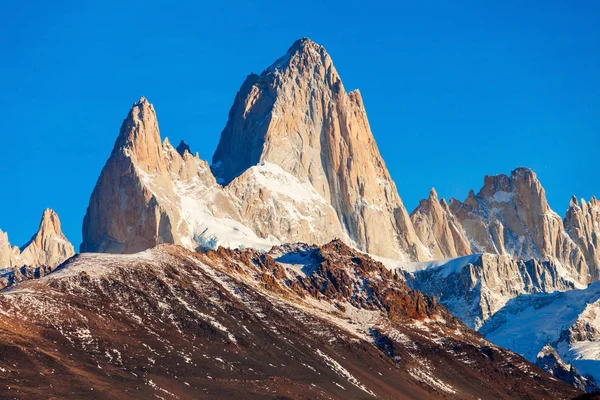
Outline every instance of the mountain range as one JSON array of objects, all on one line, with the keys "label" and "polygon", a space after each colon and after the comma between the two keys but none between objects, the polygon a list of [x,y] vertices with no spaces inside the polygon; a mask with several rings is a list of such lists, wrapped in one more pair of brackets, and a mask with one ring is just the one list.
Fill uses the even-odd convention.
[{"label": "mountain range", "polygon": [[[596,319],[596,281],[600,280],[600,202],[572,199],[564,218],[551,209],[535,172],[520,166],[507,175],[486,176],[479,192],[470,191],[464,201],[439,199],[435,189],[409,214],[379,152],[359,90],[346,91],[327,51],[307,38],[296,41],[285,54],[260,74],[249,74],[237,94],[210,165],[182,141],[176,148],[160,133],[156,110],[145,97],[134,103],[121,126],[116,142],[92,193],[82,227],[80,255],[62,234],[57,214],[46,209],[38,233],[21,249],[9,245],[7,236],[0,231],[1,278],[0,341],[10,356],[0,362],[0,384],[17,398],[43,397],[49,391],[64,397],[82,397],[92,389],[99,398],[160,396],[164,398],[222,397],[275,398],[572,398],[583,390],[596,390],[595,380],[600,378],[600,319]],[[56,387],[50,375],[56,372],[70,378]],[[24,384],[35,376],[36,386]],[[550,319],[552,312],[564,319]]]}]

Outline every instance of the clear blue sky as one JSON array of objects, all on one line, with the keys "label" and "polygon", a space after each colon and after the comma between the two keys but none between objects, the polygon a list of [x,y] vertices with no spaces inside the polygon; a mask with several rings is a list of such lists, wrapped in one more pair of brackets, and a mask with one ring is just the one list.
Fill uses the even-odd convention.
[{"label": "clear blue sky", "polygon": [[3,2],[0,6],[0,165],[2,188],[0,195],[0,229],[8,231],[12,244],[22,245],[34,233],[43,209],[50,206],[60,214],[65,234],[78,248],[81,238],[81,224],[91,192],[131,104],[144,94],[156,107],[162,134],[177,143],[182,137],[205,159],[210,160],[235,94],[247,74],[262,71],[300,37],[307,36],[328,49],[347,89],[360,88],[375,137],[409,212],[433,185],[443,197],[465,198],[470,188],[480,189],[485,174],[508,173],[520,164],[534,168],[545,187],[552,207],[562,215],[572,194],[585,198],[600,194],[598,163],[600,136],[600,3],[593,1],[497,1],[361,2],[357,1],[289,2],[160,2],[147,0],[122,2],[105,1]]}]

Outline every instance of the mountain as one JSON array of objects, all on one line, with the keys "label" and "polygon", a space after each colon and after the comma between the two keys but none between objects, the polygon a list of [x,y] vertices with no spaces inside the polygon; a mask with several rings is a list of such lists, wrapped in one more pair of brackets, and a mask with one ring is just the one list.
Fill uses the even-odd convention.
[{"label": "mountain", "polygon": [[600,235],[600,202],[593,196],[588,203],[582,198],[580,205],[575,196],[572,198],[564,220],[564,225],[567,232],[574,242],[578,245],[584,256],[585,260],[588,265],[592,281],[596,281],[600,279],[600,245],[599,241]]},{"label": "mountain", "polygon": [[[561,267],[572,280],[585,285],[592,281],[593,277],[599,275],[595,271],[595,264],[588,263],[581,249],[567,232],[560,216],[551,209],[547,201],[544,189],[532,170],[523,167],[513,170],[509,176],[503,174],[485,177],[484,185],[476,195],[472,190],[464,202],[452,198],[449,207],[443,208],[436,198],[423,201],[410,215],[421,240],[427,243],[433,253],[443,258],[450,258],[475,253],[486,253],[504,255],[526,260],[549,261]],[[465,247],[467,241],[471,246]]]},{"label": "mountain", "polygon": [[57,214],[52,209],[46,209],[43,213],[38,230],[28,242],[20,248],[10,245],[7,234],[0,230],[0,288],[4,288],[19,280],[24,279],[35,274],[43,274],[55,268],[64,261],[75,254],[73,246],[62,233],[60,222]]},{"label": "mountain", "polygon": [[337,241],[324,245],[288,244],[264,253],[252,249],[234,250],[223,248],[196,253],[175,245],[161,245],[137,254],[81,254],[73,257],[53,273],[0,292],[0,345],[4,351],[0,363],[0,392],[15,399],[60,398],[278,398],[320,399],[373,398],[423,399],[436,398],[571,398],[582,392],[551,377],[516,354],[493,345],[455,319],[433,299],[408,288],[401,279],[379,263]]},{"label": "mountain", "polygon": [[372,135],[361,95],[358,90],[346,91],[330,57],[323,47],[305,38],[294,43],[287,53],[259,76],[254,74],[249,76],[238,93],[213,158],[213,172],[225,185],[248,168],[261,162],[273,163],[303,182],[309,182],[317,192],[335,211],[339,228],[359,248],[371,253],[392,257],[422,259],[425,255]]},{"label": "mountain", "polygon": [[566,382],[571,384],[576,387],[587,392],[598,391],[595,380],[593,378],[581,376],[577,370],[573,365],[565,363],[560,357],[554,348],[549,345],[545,345],[537,355],[536,364],[538,366],[553,376]]},{"label": "mountain", "polygon": [[237,94],[210,168],[181,145],[175,150],[167,140],[161,142],[155,110],[144,97],[135,104],[123,124],[118,138],[93,192],[83,226],[82,251],[132,253],[163,243],[176,243],[191,249],[210,244],[266,246],[295,240],[322,244],[337,237],[367,252],[400,259],[425,259],[431,257],[419,240],[380,154],[370,129],[362,99],[358,91],[346,92],[332,61],[324,48],[307,39],[300,39],[284,55],[260,75],[253,74],[248,77]]},{"label": "mountain", "polygon": [[428,198],[420,201],[419,205],[415,209],[410,215],[410,217],[416,233],[421,242],[427,247],[433,259],[453,258],[470,254],[472,253],[471,246],[467,237],[458,220],[450,210],[448,205],[444,199],[440,201],[434,188],[432,188]]},{"label": "mountain", "polygon": [[593,376],[597,382],[600,378],[600,355],[598,344],[600,340],[600,282],[595,282],[586,289],[572,290],[564,292],[524,295],[513,299],[483,325],[479,331],[488,339],[501,346],[505,346],[521,354],[530,361],[534,361],[547,344],[553,347],[564,363],[572,364],[580,374]]},{"label": "mountain", "polygon": [[471,328],[478,330],[486,320],[502,309],[510,300],[523,294],[561,291],[584,287],[567,276],[563,267],[552,262],[533,259],[526,261],[515,259],[509,256],[485,253],[455,258],[408,264],[400,269],[410,287],[436,297],[454,315]]},{"label": "mountain", "polygon": [[[267,249],[277,242],[293,240],[304,232],[320,242],[335,236],[332,230],[335,219],[333,211],[309,184],[301,182],[274,164],[263,163],[250,168],[242,175],[225,187],[218,184],[207,163],[181,146],[176,150],[167,139],[161,142],[155,110],[146,98],[134,104],[123,124],[113,150],[93,191],[83,225],[82,252],[134,253],[162,243],[172,243],[184,246],[188,249],[244,246]],[[324,224],[319,231],[313,227],[313,220]]]}]

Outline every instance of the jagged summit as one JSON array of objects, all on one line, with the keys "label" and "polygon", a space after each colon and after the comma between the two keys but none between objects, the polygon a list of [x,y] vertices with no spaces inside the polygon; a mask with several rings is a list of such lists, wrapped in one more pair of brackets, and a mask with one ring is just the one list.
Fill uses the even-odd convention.
[{"label": "jagged summit", "polygon": [[9,267],[20,267],[25,266],[34,268],[43,266],[51,268],[55,267],[74,254],[74,249],[72,245],[63,234],[58,216],[54,211],[48,208],[44,211],[38,228],[36,232],[28,242],[19,248],[15,246],[11,246],[8,240],[8,235],[0,230],[0,269]]},{"label": "jagged summit", "polygon": [[219,181],[226,185],[252,167],[261,163],[275,164],[300,181],[310,184],[331,206],[337,215],[334,227],[361,249],[390,257],[420,259],[427,257],[412,227],[408,216],[374,140],[359,91],[347,93],[331,59],[323,47],[307,39],[301,39],[292,45],[287,53],[259,76],[250,75],[237,94],[213,158],[212,170]]},{"label": "jagged summit", "polygon": [[44,211],[37,231],[31,239],[25,245],[21,246],[20,250],[22,251],[26,249],[30,244],[34,243],[40,244],[47,239],[53,235],[64,236],[61,229],[60,221],[57,214],[52,209],[48,208],[44,210]]},{"label": "jagged summit", "polygon": [[[411,214],[412,221],[421,240],[436,254],[442,258],[460,256],[475,253],[488,253],[506,255],[526,260],[534,259],[552,261],[565,268],[565,273],[578,283],[585,284],[590,281],[589,262],[585,262],[581,251],[567,233],[561,219],[549,206],[544,189],[533,170],[525,167],[518,167],[509,174],[488,175],[484,179],[484,184],[477,194],[471,189],[464,202],[452,198],[448,208],[437,208],[437,201],[421,201],[418,208]],[[454,241],[449,242],[445,233],[451,227],[455,233]],[[581,219],[572,211],[570,221]],[[470,244],[456,248],[457,242]],[[446,210],[446,217],[441,220],[442,210]]]},{"label": "jagged summit", "polygon": [[429,193],[429,199],[437,201],[438,199],[438,195],[436,189],[432,187]]},{"label": "jagged summit", "polygon": [[[266,76],[276,71],[282,71],[288,69],[294,69],[301,70],[323,65],[332,65],[331,59],[324,47],[305,37],[300,39],[293,43],[286,53],[261,73],[261,77]],[[333,68],[333,73],[337,74]]]},{"label": "jagged summit", "polygon": [[176,149],[179,154],[183,157],[186,151],[190,154],[192,154],[189,146],[183,140],[182,139]]}]

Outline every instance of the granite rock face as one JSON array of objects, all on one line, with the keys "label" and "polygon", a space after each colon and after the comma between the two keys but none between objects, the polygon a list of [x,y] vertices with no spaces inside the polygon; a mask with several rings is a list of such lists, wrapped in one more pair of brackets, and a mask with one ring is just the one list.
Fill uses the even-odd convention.
[{"label": "granite rock face", "polygon": [[[411,215],[415,229],[421,238],[439,258],[448,258],[475,253],[485,253],[506,255],[519,259],[528,260],[549,261],[566,269],[569,276],[581,284],[588,284],[594,276],[580,244],[576,243],[567,232],[583,232],[580,241],[594,252],[591,223],[587,223],[585,228],[580,228],[578,224],[583,224],[586,219],[593,220],[591,215],[584,217],[579,215],[584,211],[571,210],[572,215],[565,223],[570,223],[567,230],[560,216],[551,209],[546,199],[545,191],[534,172],[527,168],[517,168],[508,176],[503,174],[485,177],[484,185],[478,193],[471,191],[463,203],[452,198],[447,209],[435,197],[423,201]],[[594,256],[588,251],[588,258],[593,261]],[[580,233],[571,233],[573,237]]]},{"label": "granite rock face", "polygon": [[402,271],[408,284],[415,289],[435,297],[466,325],[477,330],[491,317],[505,306],[510,300],[523,294],[562,291],[576,288],[577,284],[567,274],[563,266],[547,261],[540,261],[533,259],[526,261],[515,259],[507,255],[487,254],[475,254],[447,260],[442,260],[424,268],[411,271]]},{"label": "granite rock face", "polygon": [[371,253],[390,257],[420,259],[428,257],[416,234],[372,135],[361,95],[358,91],[346,91],[330,57],[323,47],[307,39],[300,39],[283,56],[260,75],[250,75],[238,93],[213,159],[213,172],[226,185],[250,167],[263,162],[275,164],[302,182],[308,182],[323,199],[335,210],[336,217],[335,229],[339,229],[338,235],[348,237],[358,248]]},{"label": "granite rock face", "polygon": [[471,254],[471,247],[466,235],[461,226],[450,210],[448,205],[443,198],[440,202],[436,191],[432,188],[428,198],[420,201],[419,205],[410,215],[416,233],[420,240],[428,249],[433,259],[452,258]]},{"label": "granite rock face", "polygon": [[71,243],[67,239],[62,232],[59,217],[52,209],[46,209],[43,213],[38,230],[28,242],[20,248],[16,246],[12,246],[9,242],[7,233],[0,231],[0,269],[5,268],[9,269],[13,268],[30,267],[34,268],[45,267],[54,268],[70,257],[74,255],[74,249]]},{"label": "granite rock face", "polygon": [[600,279],[600,203],[594,196],[587,203],[583,198],[579,204],[576,197],[572,197],[569,208],[566,213],[564,224],[567,232],[571,238],[579,247],[588,266],[592,281],[596,281]]},{"label": "granite rock face", "polygon": [[342,232],[336,228],[335,212],[310,185],[300,181],[274,164],[264,162],[250,168],[225,187],[218,184],[206,161],[200,159],[197,153],[192,155],[188,146],[182,144],[176,150],[167,139],[161,141],[156,115],[153,106],[144,98],[134,104],[123,124],[118,138],[93,192],[83,225],[82,252],[134,253],[164,243],[180,244],[190,249],[215,248],[219,245],[236,247],[245,246],[268,248],[275,243],[309,237],[314,242],[322,242]]},{"label": "granite rock face", "polygon": [[260,75],[250,75],[237,94],[210,169],[207,163],[192,155],[184,143],[176,150],[166,141],[161,142],[154,108],[144,98],[135,104],[123,124],[114,149],[93,192],[83,226],[82,251],[118,252],[131,253],[165,242],[179,244],[192,248],[219,243],[266,246],[287,241],[322,243],[338,238],[366,252],[406,260],[431,258],[429,252],[420,242],[379,152],[370,129],[362,99],[358,91],[346,92],[330,57],[322,47],[307,39],[300,39],[282,57]]}]

